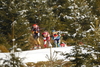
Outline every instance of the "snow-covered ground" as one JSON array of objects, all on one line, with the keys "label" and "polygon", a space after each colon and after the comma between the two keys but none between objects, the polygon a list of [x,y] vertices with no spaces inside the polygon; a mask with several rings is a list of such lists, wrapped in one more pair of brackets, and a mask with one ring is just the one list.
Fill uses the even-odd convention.
[{"label": "snow-covered ground", "polygon": [[[65,61],[69,61],[71,59],[75,59],[73,58],[65,59],[65,56],[60,55],[63,53],[71,53],[72,52],[71,48],[72,50],[74,46],[67,46],[65,47],[51,48],[39,49],[35,50],[31,50],[25,51],[15,52],[15,56],[18,57],[20,57],[21,58],[23,63],[32,62],[36,63],[40,61],[49,61],[49,60],[51,57],[52,55],[53,59],[59,59],[57,60],[62,59]],[[4,60],[9,60],[10,58],[10,54],[12,53],[0,53],[0,65],[2,65]],[[82,51],[83,53],[87,53],[87,50],[82,49],[84,50]],[[98,65],[99,67],[100,67],[100,65]]]},{"label": "snow-covered ground", "polygon": [[[54,57],[55,55],[57,59],[65,59],[65,57],[61,55],[60,56],[61,52],[64,52],[69,53],[71,50],[73,46],[67,46],[69,47],[65,47],[51,48],[52,49],[48,48],[42,49],[33,50],[23,51],[19,52],[15,52],[15,55],[21,58],[23,58],[23,62],[25,63],[30,62],[36,62],[34,63],[41,61],[48,61],[48,59],[49,57],[50,59],[50,56]],[[8,58],[8,61],[10,57],[9,54],[11,53],[0,53],[0,58],[2,59],[6,59],[7,60]],[[56,52],[60,52],[57,54],[57,57],[56,54]],[[47,59],[47,55],[48,57]],[[51,52],[51,53],[50,54],[50,52]],[[55,53],[54,54],[54,52],[55,52]],[[0,62],[1,62],[1,61],[0,60]]]}]

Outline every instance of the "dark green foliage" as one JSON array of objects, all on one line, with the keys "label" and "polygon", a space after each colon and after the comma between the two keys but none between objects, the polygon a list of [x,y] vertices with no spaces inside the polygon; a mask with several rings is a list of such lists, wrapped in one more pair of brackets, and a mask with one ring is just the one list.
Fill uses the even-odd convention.
[{"label": "dark green foliage", "polygon": [[[30,30],[29,30],[29,22],[28,21],[25,21],[26,19],[23,19],[24,18],[17,20],[18,21],[17,24],[15,24],[15,33],[14,35],[16,40],[15,42],[18,44],[18,47],[22,48],[22,51],[25,47],[24,46],[28,43],[28,36],[29,36],[30,32],[29,32]],[[21,18],[20,16],[19,18]],[[23,20],[22,19],[23,19]],[[20,23],[21,22],[21,23]],[[23,48],[24,47],[24,48]]]},{"label": "dark green foliage", "polygon": [[[31,26],[31,25],[35,23],[39,24],[40,28],[42,28],[42,30],[48,30],[50,33],[52,29],[58,30],[67,31],[70,36],[66,37],[67,38],[72,38],[73,40],[76,39],[74,40],[82,39],[84,34],[83,31],[85,32],[91,28],[90,25],[92,24],[89,22],[93,22],[95,26],[94,19],[95,21],[94,16],[96,16],[92,14],[92,9],[90,8],[92,4],[94,9],[95,7],[95,10],[97,6],[98,7],[99,4],[96,4],[100,2],[97,0],[97,2],[91,1],[90,0],[86,2],[85,0],[83,1],[80,0],[76,1],[77,0],[73,1],[59,0],[49,0],[45,2],[39,1],[41,2],[39,2],[35,0],[31,0],[27,1],[25,0],[21,1],[15,0],[17,1],[12,2],[12,0],[7,1],[5,0],[1,0],[0,5],[0,19],[1,17],[0,22],[0,28],[1,36],[3,35],[7,40],[8,44],[12,45],[11,44],[12,36],[12,28],[11,26],[12,22],[16,21],[20,24],[15,25],[19,27],[15,27],[18,28],[20,28],[15,30],[16,31],[20,31],[22,30],[23,33],[27,33],[28,32],[24,32],[26,31],[21,28],[25,28],[26,29],[25,25],[23,25],[25,20],[28,20],[30,23],[30,28]],[[20,32],[16,32],[18,33],[14,32],[16,33],[14,34],[22,34],[20,35],[17,40],[21,38],[19,37],[22,35],[24,35]],[[74,6],[74,9],[70,8],[70,6]],[[21,13],[22,10],[26,10],[25,12]],[[73,34],[77,33],[75,37],[74,38]],[[70,17],[73,19],[71,19],[67,18]],[[81,16],[85,16],[84,18]],[[68,17],[66,17],[67,15]],[[14,35],[16,36],[18,35],[16,35]],[[88,7],[85,7],[86,6]],[[76,30],[77,29],[79,30]]]},{"label": "dark green foliage", "polygon": [[81,53],[81,49],[77,46],[76,45],[72,51],[72,54],[68,54],[67,58],[68,57],[74,57],[76,59],[72,60],[71,61],[74,65],[74,67],[81,67],[81,66],[83,63],[83,55]]},{"label": "dark green foliage", "polygon": [[92,13],[97,15],[99,18],[100,14],[100,6],[99,8],[100,4],[100,1],[98,0],[94,0],[93,2],[89,1],[90,8],[92,5],[93,9],[92,7]]},{"label": "dark green foliage", "polygon": [[[85,66],[90,67],[94,65],[99,65],[97,60],[95,59],[94,58],[91,52],[91,51],[95,50],[91,47],[83,45],[85,46],[80,46],[78,45],[73,48],[71,53],[66,53],[65,56],[66,54],[66,58],[72,57],[71,58],[73,57],[75,59],[70,59],[70,60],[72,63],[72,67],[81,67],[83,65],[87,65]],[[84,50],[87,50],[87,53],[84,53]],[[97,63],[96,64],[96,62],[97,62]]]},{"label": "dark green foliage", "polygon": [[22,60],[24,60],[19,57],[15,56],[14,52],[13,54],[12,52],[10,55],[11,58],[8,60],[4,60],[3,65],[3,67],[25,67],[24,63],[22,63]]},{"label": "dark green foliage", "polygon": [[[6,0],[1,0],[0,3],[1,6],[0,7],[1,9],[0,9],[0,17],[1,19],[0,19],[0,31],[1,33],[0,34],[1,36],[5,37],[3,39],[5,38],[5,42],[1,42],[1,44],[4,44],[7,45],[7,46],[10,45],[12,47],[13,44],[12,44],[12,39],[14,39],[15,38],[17,40],[19,37],[16,37],[16,35],[18,36],[18,35],[20,35],[20,39],[19,39],[21,41],[21,39],[26,38],[23,36],[22,35],[24,35],[28,33],[28,31],[25,32],[25,30],[29,30],[27,29],[28,28],[28,25],[25,25],[27,19],[25,19],[25,17],[22,16],[25,16],[25,12],[21,13],[21,11],[22,11],[27,9],[25,9],[25,5],[26,3],[25,3],[26,2],[25,0],[22,1],[18,1],[18,0],[15,1],[12,1],[12,0],[7,0],[7,1]],[[13,26],[12,25],[15,20],[17,22],[14,24],[14,29],[13,29]],[[15,24],[19,24],[20,26],[18,26],[16,27],[16,25]],[[21,28],[17,30],[15,29],[15,26],[16,28]],[[24,43],[25,40],[22,41]],[[22,33],[20,34],[20,32]],[[25,30],[22,29],[25,29]],[[14,30],[14,33],[13,33]],[[9,46],[8,49],[9,49]],[[20,20],[22,20],[20,21]],[[2,41],[2,39],[1,40]],[[19,45],[21,45],[19,44]],[[24,4],[23,4],[24,3]],[[23,17],[23,18],[22,17]],[[22,31],[22,32],[21,31]],[[22,36],[22,37],[21,36]],[[17,41],[16,41],[17,42]],[[14,44],[15,45],[15,44]]]},{"label": "dark green foliage", "polygon": [[[67,34],[62,34],[63,40],[73,40],[67,43],[69,44],[76,45],[78,44],[75,44],[79,41],[81,41],[85,43],[83,44],[90,45],[95,48],[94,51],[99,52],[100,52],[100,31],[100,17],[99,19],[100,13],[100,1],[98,0],[73,0],[48,0],[44,2],[42,2],[42,0],[39,2],[36,0],[0,0],[0,43],[1,45],[5,45],[8,49],[13,46],[12,40],[14,37],[15,41],[15,44],[18,44],[18,47],[22,48],[23,50],[27,50],[28,47],[27,46],[25,47],[26,44],[31,45],[28,43],[28,39],[31,31],[30,28],[32,25],[32,24],[36,23],[40,26],[41,32],[41,33],[45,30],[49,31],[51,34],[51,30],[55,29],[56,30],[66,31],[69,33]],[[97,59],[95,60],[94,61],[90,54],[79,54],[81,53],[77,50],[80,50],[79,46],[75,46],[75,48],[73,51],[74,55],[70,55],[68,56],[73,56],[77,59],[70,61],[74,63],[76,67],[78,67],[82,65],[83,63],[87,65],[89,67],[91,67],[91,65],[95,64],[96,65],[100,64],[100,54],[97,54],[96,52]],[[12,24],[15,20],[16,22],[14,26],[13,28]],[[90,30],[91,28],[95,30]],[[97,18],[98,18],[98,20],[94,19]],[[93,64],[89,64],[92,63],[94,63]],[[69,7],[72,6],[74,7]],[[25,23],[28,22],[30,23]],[[92,21],[92,25],[91,23]],[[14,30],[14,34],[13,32]],[[23,11],[25,12],[22,12]],[[73,41],[75,42],[72,42]]]}]

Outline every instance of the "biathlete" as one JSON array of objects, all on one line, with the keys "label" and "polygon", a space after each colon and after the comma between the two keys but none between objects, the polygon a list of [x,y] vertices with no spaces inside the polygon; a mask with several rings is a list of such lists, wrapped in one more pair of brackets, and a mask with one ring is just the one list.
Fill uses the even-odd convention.
[{"label": "biathlete", "polygon": [[35,44],[39,49],[40,43],[39,38],[40,34],[40,30],[38,25],[37,24],[33,24],[31,30],[32,30],[32,34],[36,44]]},{"label": "biathlete", "polygon": [[[45,30],[42,34],[44,42],[44,48],[51,47],[52,46],[50,42],[50,34],[46,31]],[[48,46],[47,44],[48,42]]]},{"label": "biathlete", "polygon": [[60,47],[60,40],[61,36],[60,33],[54,30],[53,30],[52,34],[53,32],[52,36],[53,34],[53,38],[55,45],[55,47]]}]

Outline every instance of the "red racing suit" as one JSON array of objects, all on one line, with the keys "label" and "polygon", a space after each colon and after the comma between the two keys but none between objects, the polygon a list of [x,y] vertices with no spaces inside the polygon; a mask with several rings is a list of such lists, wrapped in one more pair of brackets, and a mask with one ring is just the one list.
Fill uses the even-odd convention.
[{"label": "red racing suit", "polygon": [[46,31],[42,33],[43,38],[44,42],[44,46],[46,49],[47,45],[47,43],[48,41],[48,45],[51,46],[52,46],[50,42],[50,34]]}]

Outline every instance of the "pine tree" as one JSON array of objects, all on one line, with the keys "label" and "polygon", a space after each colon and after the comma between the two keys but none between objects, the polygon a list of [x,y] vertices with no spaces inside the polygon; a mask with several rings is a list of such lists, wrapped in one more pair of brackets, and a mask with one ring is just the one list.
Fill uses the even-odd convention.
[{"label": "pine tree", "polygon": [[91,27],[94,29],[92,30],[88,33],[87,34],[85,38],[84,37],[84,41],[87,41],[86,45],[87,44],[88,44],[92,46],[93,47],[95,48],[93,49],[94,51],[95,56],[96,54],[97,59],[92,61],[92,63],[94,63],[96,65],[100,65],[98,62],[100,62],[99,59],[100,61],[100,52],[99,54],[100,50],[99,47],[100,49],[100,33],[99,35],[100,31],[99,24],[100,26],[98,19],[96,19],[95,23],[91,23]]},{"label": "pine tree", "polygon": [[[0,25],[2,25],[1,28],[0,27],[2,33],[0,34],[2,35],[7,39],[5,45],[9,46],[6,44],[9,44],[11,46],[15,45],[14,41],[12,45],[12,40],[16,39],[15,40],[17,41],[15,42],[19,44],[17,45],[22,45],[18,43],[17,40],[20,40],[26,38],[25,36],[27,35],[24,35],[28,33],[28,31],[25,32],[24,30],[30,30],[26,28],[28,28],[28,25],[25,25],[26,23],[27,18],[26,20],[25,17],[26,16],[25,13],[27,11],[26,8],[27,1],[25,0],[21,1],[17,0],[11,0],[5,1],[7,0],[2,0],[0,1],[1,7],[1,12],[0,10],[1,17],[0,15],[1,19],[0,22],[1,20]],[[15,24],[19,24],[21,26],[16,27],[17,25]],[[16,30],[15,28],[20,28],[20,30]],[[20,42],[24,43],[25,40],[23,40]],[[16,22],[13,27],[13,24],[16,20]],[[20,37],[15,37],[19,35],[20,34]],[[21,32],[21,34],[19,33]]]},{"label": "pine tree", "polygon": [[92,13],[98,16],[99,18],[100,14],[100,6],[99,8],[100,4],[100,1],[99,0],[95,0],[93,1],[89,0],[88,4],[89,2],[89,6],[90,6],[94,7],[92,9]]},{"label": "pine tree", "polygon": [[49,33],[52,28],[52,26],[55,26],[53,24],[54,20],[53,22],[54,18],[53,20],[54,17],[52,16],[53,14],[51,8],[52,7],[48,7],[47,1],[42,1],[44,0],[38,1],[34,1],[36,0],[32,1],[34,2],[30,1],[27,3],[31,5],[29,5],[30,9],[29,7],[27,14],[27,18],[30,22],[31,25],[35,23],[37,23],[40,27],[40,29],[49,31]]},{"label": "pine tree", "polygon": [[[50,9],[51,6],[52,9],[54,21],[55,26],[54,27],[55,30],[65,30],[67,23],[64,19],[64,17],[67,13],[68,15],[69,8],[68,10],[69,3],[68,5],[68,1],[64,0],[59,1],[61,0],[48,0],[47,2]],[[49,3],[50,3],[50,4],[49,5]]]},{"label": "pine tree", "polygon": [[[99,34],[99,21],[95,19],[97,19],[96,15],[93,14],[91,8],[86,0],[81,1],[81,0],[76,1],[78,0],[71,1],[73,0],[71,0],[70,3],[72,6],[70,6],[72,12],[71,15],[73,18],[74,23],[71,24],[72,26],[75,30],[74,30],[76,33],[75,37],[73,39],[77,41],[74,42],[78,42],[77,40],[82,41],[87,45],[87,46],[84,47],[85,49],[87,48],[89,52],[94,51],[94,52],[93,54],[96,55],[97,59],[94,59],[94,57],[92,57],[92,54],[91,52],[88,56],[88,54],[81,54],[80,56],[80,53],[78,53],[77,49],[81,49],[79,48],[74,48],[73,53],[76,53],[73,55],[71,55],[75,57],[74,63],[75,62],[76,62],[74,67],[79,67],[83,64],[80,63],[82,63],[88,67],[91,66],[95,65],[99,65],[99,63],[98,63],[100,59],[99,56],[100,55],[99,52],[100,52],[98,48],[99,46],[100,39]],[[81,59],[77,58],[77,57],[81,56],[84,58],[79,58]],[[88,46],[89,44],[91,47]],[[70,56],[70,54],[67,55]],[[82,60],[83,59],[85,60]]]},{"label": "pine tree", "polygon": [[100,44],[100,33],[99,35],[100,31],[100,27],[98,26],[100,26],[99,22],[100,24],[99,12],[100,14],[99,7],[100,3],[99,5],[100,2],[97,0],[95,1],[91,2],[93,1],[89,1],[89,6],[90,6],[94,7],[92,9],[92,13],[96,15],[97,16],[94,21],[95,22],[91,22],[91,25],[90,23],[92,30],[90,30],[90,32],[86,34],[86,38],[85,36],[84,41],[87,41],[87,45],[88,44],[94,47],[94,51],[98,53],[93,53],[96,55],[97,59],[96,59],[91,62],[95,64],[93,65],[100,65],[98,62],[100,62],[99,60],[100,60],[99,56],[100,57],[99,51],[100,53],[100,48],[99,50]]},{"label": "pine tree", "polygon": [[[91,10],[91,6],[90,8],[89,5],[86,0],[81,1],[81,0],[76,1],[78,0],[71,1],[73,0],[69,0],[70,7],[69,7],[71,11],[71,14],[70,12],[69,17],[73,18],[68,20],[71,20],[71,22],[69,26],[67,31],[68,31],[71,37],[73,37],[74,40],[80,40],[80,42],[83,37],[84,39],[84,35],[85,36],[87,31],[90,29],[91,29],[90,24],[92,21],[93,23],[96,16],[92,14]],[[68,19],[67,16],[66,18]]]}]

